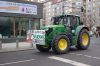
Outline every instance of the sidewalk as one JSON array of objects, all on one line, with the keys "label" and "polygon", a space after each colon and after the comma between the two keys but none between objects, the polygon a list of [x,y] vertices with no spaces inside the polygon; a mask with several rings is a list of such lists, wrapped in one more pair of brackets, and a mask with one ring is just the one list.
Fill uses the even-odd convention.
[{"label": "sidewalk", "polygon": [[[36,48],[36,46],[31,44],[32,43],[26,42],[19,42],[18,45],[15,43],[2,43],[2,49],[0,49],[0,52],[4,52],[13,51],[25,50],[34,49]],[[90,43],[95,44],[93,43],[97,43],[100,44],[99,42],[100,40],[100,36],[99,38],[93,37],[91,37],[91,39]]]},{"label": "sidewalk", "polygon": [[0,49],[0,52],[4,52],[13,51],[23,50],[34,49],[35,45],[34,47],[31,43],[25,42],[19,42],[18,45],[15,43],[2,43],[2,49]]},{"label": "sidewalk", "polygon": [[100,43],[99,40],[100,42],[100,37],[96,38],[97,37],[91,37],[91,39],[90,43],[96,43],[100,44]]}]

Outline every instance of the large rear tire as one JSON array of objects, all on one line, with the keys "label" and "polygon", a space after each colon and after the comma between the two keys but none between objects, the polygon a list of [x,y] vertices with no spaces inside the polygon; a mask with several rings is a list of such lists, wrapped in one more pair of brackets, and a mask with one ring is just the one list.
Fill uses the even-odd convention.
[{"label": "large rear tire", "polygon": [[38,45],[38,43],[36,46],[39,51],[42,52],[48,52],[51,48],[51,46],[46,47],[42,45]]},{"label": "large rear tire", "polygon": [[78,45],[76,47],[81,50],[85,50],[88,49],[88,48],[90,44],[90,37],[87,30],[85,29],[81,30],[81,32],[79,33],[78,40]]},{"label": "large rear tire", "polygon": [[59,54],[64,54],[68,52],[69,50],[69,45],[70,47],[69,42],[70,44],[69,39],[66,35],[60,35],[56,37],[52,42],[52,49],[54,53]]}]

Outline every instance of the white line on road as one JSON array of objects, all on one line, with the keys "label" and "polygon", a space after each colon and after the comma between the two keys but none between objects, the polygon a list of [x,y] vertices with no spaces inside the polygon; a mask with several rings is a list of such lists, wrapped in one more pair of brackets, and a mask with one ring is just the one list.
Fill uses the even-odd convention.
[{"label": "white line on road", "polygon": [[72,54],[76,54],[74,53],[69,53]]},{"label": "white line on road", "polygon": [[83,56],[92,58],[92,56],[86,55]]},{"label": "white line on road", "polygon": [[84,54],[77,54],[75,55],[80,55],[80,56]]},{"label": "white line on road", "polygon": [[92,57],[92,58],[100,60],[100,58],[98,57]]},{"label": "white line on road", "polygon": [[26,60],[13,62],[0,64],[0,66],[8,65],[20,63],[27,62],[35,60],[36,59],[29,59],[31,60]]},{"label": "white line on road", "polygon": [[76,55],[80,56],[78,55],[85,56],[86,57],[95,59],[100,60],[100,57],[95,57],[88,55],[81,54],[73,53],[69,53],[73,55]]},{"label": "white line on road", "polygon": [[50,56],[52,57],[48,57],[48,58],[56,60],[63,62],[68,63],[75,66],[92,66],[87,64],[86,64],[75,61],[63,58],[54,56]]}]

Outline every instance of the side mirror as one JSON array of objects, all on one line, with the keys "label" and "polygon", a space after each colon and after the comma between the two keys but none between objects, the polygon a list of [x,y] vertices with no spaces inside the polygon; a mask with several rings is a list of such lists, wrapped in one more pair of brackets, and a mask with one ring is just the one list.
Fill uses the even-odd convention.
[{"label": "side mirror", "polygon": [[83,25],[83,22],[80,22],[80,25]]},{"label": "side mirror", "polygon": [[63,25],[66,27],[70,27],[70,25],[66,24]]},{"label": "side mirror", "polygon": [[65,27],[67,27],[67,24],[64,24]]}]

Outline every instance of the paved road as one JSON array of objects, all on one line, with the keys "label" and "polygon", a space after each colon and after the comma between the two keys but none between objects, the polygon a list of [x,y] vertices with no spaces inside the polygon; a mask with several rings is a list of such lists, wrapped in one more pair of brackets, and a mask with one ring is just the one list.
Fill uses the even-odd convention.
[{"label": "paved road", "polygon": [[74,48],[71,48],[70,52],[67,54],[60,55],[56,55],[51,51],[47,53],[42,53],[37,50],[30,50],[24,51],[12,52],[4,53],[0,53],[0,66],[100,66],[100,38],[92,38],[90,48],[87,50],[81,51]]}]

